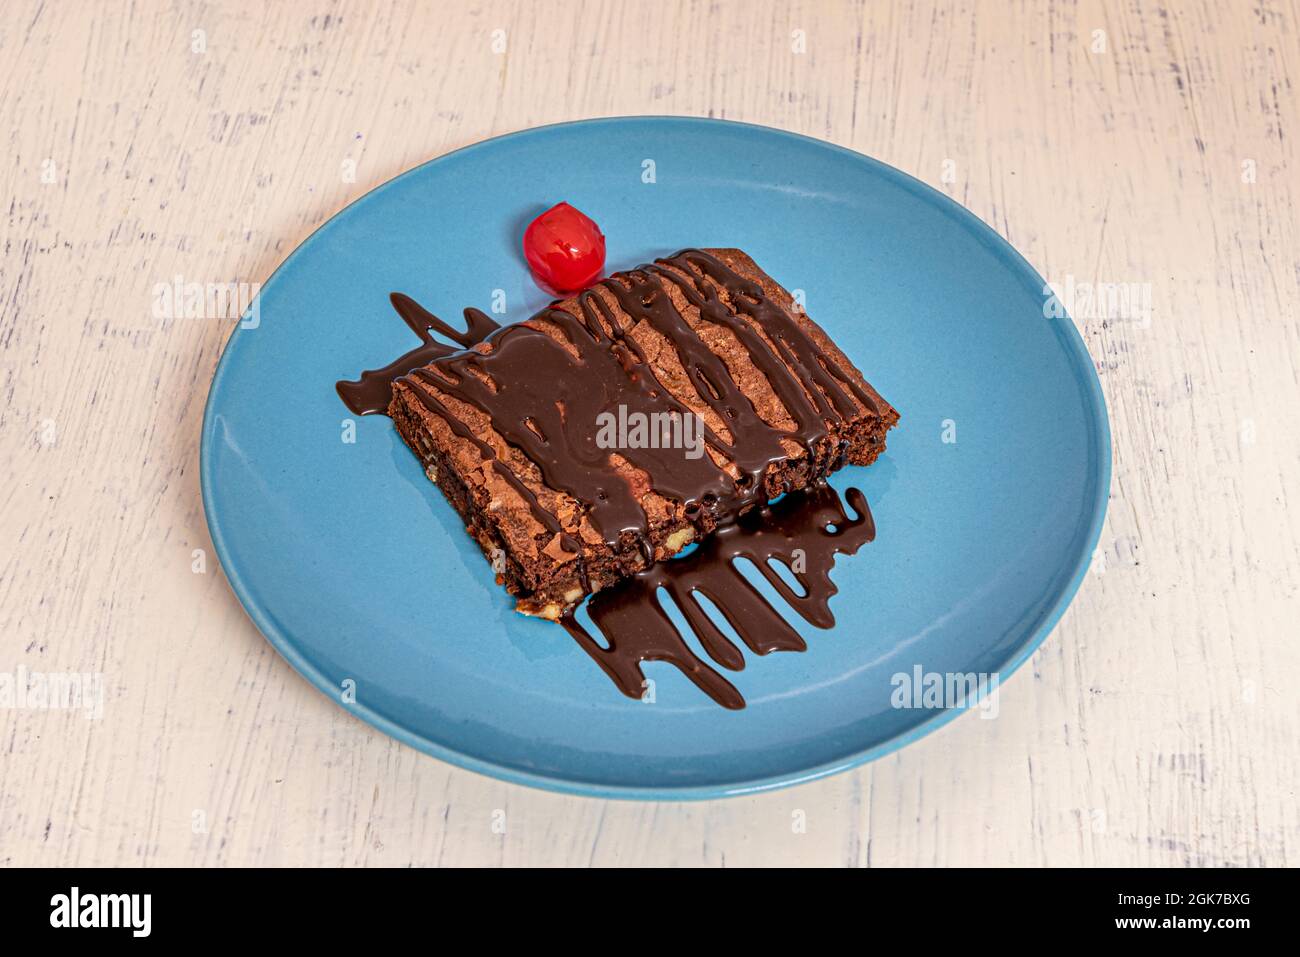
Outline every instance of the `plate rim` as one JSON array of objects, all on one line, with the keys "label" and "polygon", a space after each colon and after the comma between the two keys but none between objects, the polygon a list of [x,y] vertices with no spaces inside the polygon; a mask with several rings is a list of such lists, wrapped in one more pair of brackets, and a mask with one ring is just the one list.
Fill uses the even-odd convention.
[{"label": "plate rim", "polygon": [[[612,785],[528,771],[498,763],[431,741],[364,705],[340,701],[337,686],[313,666],[252,595],[238,568],[229,562],[210,466],[218,412],[214,401],[243,329],[241,318],[223,346],[205,401],[200,440],[200,487],[204,518],[222,571],[244,611],[264,638],[302,677],[343,710],[402,743],[451,765],[511,783],[590,798],[661,801],[704,800],[739,796],[799,785],[855,768],[901,749],[944,726],[970,708],[941,710],[912,727],[880,743],[803,770],[720,784],[636,786]],[[835,143],[769,126],[716,118],[651,114],[599,117],[533,126],[489,137],[425,160],[361,194],[312,230],[260,285],[262,291],[352,207],[433,165],[506,140],[520,140],[560,128],[650,124],[727,128],[751,131],[838,152],[854,162],[865,163],[900,187],[946,212],[1007,261],[1007,266],[1046,291],[1048,287],[1039,273],[1009,241],[963,205],[917,178],[885,162]],[[1056,321],[1064,330],[1061,340],[1083,390],[1090,421],[1099,449],[1096,488],[1085,545],[1074,558],[1074,569],[1031,635],[999,671],[1000,684],[1005,684],[1052,633],[1083,583],[1102,530],[1109,501],[1113,452],[1107,405],[1095,366],[1076,324],[1065,311]]]}]

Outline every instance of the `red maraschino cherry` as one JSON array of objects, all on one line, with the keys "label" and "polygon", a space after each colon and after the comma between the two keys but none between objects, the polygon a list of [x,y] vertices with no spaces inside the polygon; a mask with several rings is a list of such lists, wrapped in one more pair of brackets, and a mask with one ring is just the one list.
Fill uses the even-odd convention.
[{"label": "red maraschino cherry", "polygon": [[523,252],[535,279],[543,288],[554,294],[565,295],[580,291],[602,277],[606,253],[605,238],[594,221],[579,210],[564,201],[541,214],[528,225],[523,238]]}]

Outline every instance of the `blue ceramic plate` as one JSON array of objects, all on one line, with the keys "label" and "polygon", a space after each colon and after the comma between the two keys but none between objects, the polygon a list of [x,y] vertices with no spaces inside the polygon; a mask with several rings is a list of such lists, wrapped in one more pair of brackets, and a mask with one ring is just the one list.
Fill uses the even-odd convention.
[{"label": "blue ceramic plate", "polygon": [[[1103,521],[1111,453],[1105,407],[1092,364],[1069,318],[1045,318],[1043,280],[1006,242],[956,203],[891,167],[826,143],[752,125],[679,118],[621,118],[543,127],[487,141],[429,162],[372,191],[321,227],[276,272],[261,291],[257,326],[237,329],[224,352],[208,399],[202,441],[202,489],[211,535],[233,588],[261,632],[299,672],[361,719],[440,759],[517,782],[594,795],[663,799],[738,794],[817,778],[885,754],[939,726],[959,711],[893,707],[897,673],[1011,673],[1041,643],[1080,584]],[[755,658],[732,679],[749,703],[743,712],[724,711],[667,664],[646,665],[657,691],[652,705],[624,697],[561,628],[517,615],[453,511],[382,416],[356,420],[354,443],[333,383],[384,363],[415,344],[387,301],[394,289],[457,321],[465,305],[489,309],[503,294],[512,320],[548,301],[529,277],[518,246],[524,226],[536,213],[563,199],[592,215],[606,232],[610,268],[623,268],[687,246],[740,246],[787,288],[804,290],[808,310],[903,415],[880,462],[839,472],[835,484],[864,490],[878,522],[878,539],[836,565],[833,630],[801,626],[810,650]]]}]

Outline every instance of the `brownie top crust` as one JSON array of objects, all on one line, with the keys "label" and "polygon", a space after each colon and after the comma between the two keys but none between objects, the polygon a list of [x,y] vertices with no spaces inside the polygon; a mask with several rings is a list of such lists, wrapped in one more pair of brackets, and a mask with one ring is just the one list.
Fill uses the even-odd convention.
[{"label": "brownie top crust", "polygon": [[[693,523],[706,514],[711,527],[774,494],[766,479],[772,465],[802,456],[813,462],[844,455],[848,441],[836,432],[849,421],[897,415],[816,325],[802,315],[790,296],[738,249],[690,250],[613,276],[575,297],[554,303],[528,320],[495,330],[473,346],[436,359],[398,379],[481,458],[483,476],[553,536],[552,557],[581,554],[584,541],[599,539],[617,549],[634,542],[650,557],[651,528],[681,513]],[[598,441],[600,416],[615,413],[677,427],[689,416],[699,417],[706,454],[691,457],[680,447],[602,447]]]}]

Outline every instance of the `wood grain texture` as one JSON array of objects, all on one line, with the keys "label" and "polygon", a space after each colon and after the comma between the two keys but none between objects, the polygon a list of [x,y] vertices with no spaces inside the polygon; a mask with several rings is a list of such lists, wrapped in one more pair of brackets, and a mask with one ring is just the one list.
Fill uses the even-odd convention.
[{"label": "wood grain texture", "polygon": [[[1300,400],[1299,8],[1295,2],[752,3],[696,2],[407,4],[142,2],[87,5],[7,0],[0,9],[0,186],[5,204],[0,300],[0,670],[103,672],[103,720],[55,710],[0,710],[0,864],[523,864],[1300,865],[1300,640],[1300,432],[1293,423]],[[198,494],[197,445],[203,401],[231,321],[153,319],[151,287],[178,274],[211,282],[260,281],[316,226],[363,192],[427,158],[495,134],[567,118],[640,113],[703,115],[753,121],[823,138],[883,159],[948,192],[1004,235],[1051,281],[1135,283],[1150,291],[1151,319],[1076,317],[1102,378],[1114,427],[1115,477],[1098,563],[1054,635],[1003,693],[999,720],[962,719],[897,754],[830,780],[753,798],[687,805],[606,802],[540,793],[457,770],[387,739],[315,692],[256,633],[215,564]],[[195,548],[209,555],[206,573],[192,572]],[[506,30],[506,52],[492,52],[493,30]]]}]

